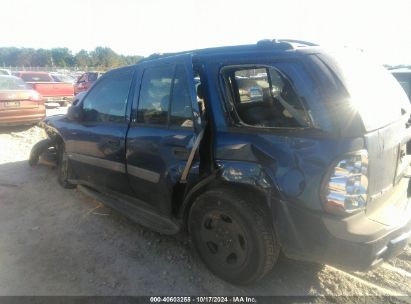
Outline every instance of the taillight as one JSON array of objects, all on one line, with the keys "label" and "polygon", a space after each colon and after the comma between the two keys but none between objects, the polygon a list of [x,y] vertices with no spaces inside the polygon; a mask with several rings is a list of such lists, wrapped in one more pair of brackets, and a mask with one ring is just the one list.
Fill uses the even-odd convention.
[{"label": "taillight", "polygon": [[323,183],[322,196],[324,208],[328,213],[337,214],[348,214],[365,209],[367,201],[368,185],[368,154],[366,150],[362,150],[348,155],[342,159],[332,168],[330,173],[325,178]]},{"label": "taillight", "polygon": [[41,101],[42,99],[41,95],[37,92],[34,92],[30,94],[29,100],[32,101]]}]

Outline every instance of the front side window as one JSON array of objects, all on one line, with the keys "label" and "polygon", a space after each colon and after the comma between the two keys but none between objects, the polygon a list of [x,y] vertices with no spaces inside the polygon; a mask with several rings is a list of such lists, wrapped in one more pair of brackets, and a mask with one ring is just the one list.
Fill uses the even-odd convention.
[{"label": "front side window", "polygon": [[230,102],[239,121],[246,125],[260,127],[298,128],[311,126],[311,119],[303,104],[300,100],[290,80],[282,73],[274,67],[230,67],[223,69],[223,75],[226,92],[228,92]]},{"label": "front side window", "polygon": [[88,76],[88,81],[92,82],[93,81],[97,80],[98,76],[98,74],[96,73],[89,73]]},{"label": "front side window", "polygon": [[83,74],[78,80],[77,82],[80,83],[81,82],[85,82],[87,77],[86,74]]},{"label": "front side window", "polygon": [[102,122],[123,122],[125,119],[127,100],[132,79],[133,73],[133,69],[127,69],[125,70],[115,71],[102,80],[95,86],[93,88],[85,98],[83,102],[83,107],[85,114],[85,121]]}]

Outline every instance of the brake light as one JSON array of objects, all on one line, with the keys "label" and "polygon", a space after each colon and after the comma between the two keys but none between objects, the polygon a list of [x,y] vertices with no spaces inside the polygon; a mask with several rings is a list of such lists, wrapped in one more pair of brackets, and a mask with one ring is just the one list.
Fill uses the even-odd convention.
[{"label": "brake light", "polygon": [[368,185],[368,154],[366,150],[362,150],[355,153],[348,155],[341,160],[332,168],[330,173],[325,177],[325,181],[323,182],[322,197],[325,211],[332,214],[348,214],[365,209],[367,201]]}]

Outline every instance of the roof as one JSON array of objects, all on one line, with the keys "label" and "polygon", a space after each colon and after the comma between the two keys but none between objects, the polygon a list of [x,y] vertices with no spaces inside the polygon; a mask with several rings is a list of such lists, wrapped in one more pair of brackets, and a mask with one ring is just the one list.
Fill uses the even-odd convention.
[{"label": "roof", "polygon": [[156,53],[149,56],[139,61],[138,63],[162,58],[170,57],[183,54],[204,55],[222,54],[227,53],[227,54],[248,52],[269,51],[275,51],[279,52],[286,51],[290,51],[298,49],[314,47],[318,47],[318,45],[313,43],[299,40],[289,39],[278,39],[280,40],[272,39],[265,39],[259,41],[255,44],[245,45],[229,46],[208,48],[185,51],[181,52],[171,53]]},{"label": "roof", "polygon": [[7,78],[11,79],[9,78],[16,79],[21,79],[17,77],[12,75],[6,75],[0,74],[0,78]]}]

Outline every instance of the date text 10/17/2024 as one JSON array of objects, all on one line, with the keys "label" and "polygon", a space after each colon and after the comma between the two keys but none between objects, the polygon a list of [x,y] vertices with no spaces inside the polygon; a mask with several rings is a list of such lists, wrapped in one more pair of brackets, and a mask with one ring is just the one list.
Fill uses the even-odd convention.
[{"label": "date text 10/17/2024", "polygon": [[238,296],[224,297],[226,296],[218,297],[208,296],[180,297],[176,296],[172,297],[166,297],[150,297],[150,302],[153,303],[162,303],[160,302],[167,303],[257,303],[257,299],[254,297],[242,296]]}]

